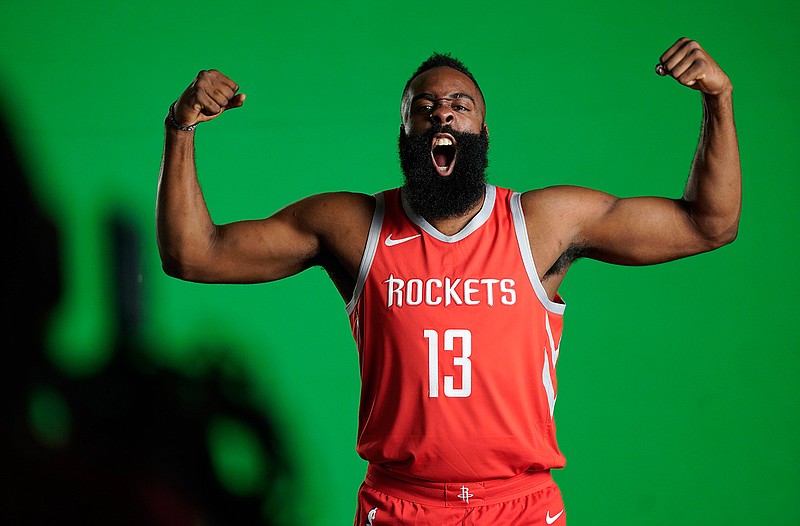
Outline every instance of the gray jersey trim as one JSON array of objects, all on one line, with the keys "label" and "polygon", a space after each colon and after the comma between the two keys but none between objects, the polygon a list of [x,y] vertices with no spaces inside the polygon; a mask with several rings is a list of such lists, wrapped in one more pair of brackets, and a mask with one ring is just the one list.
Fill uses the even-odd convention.
[{"label": "gray jersey trim", "polygon": [[538,298],[542,304],[547,310],[556,314],[562,315],[565,310],[565,304],[552,301],[548,298],[547,294],[539,278],[532,255],[530,243],[527,233],[527,229],[521,204],[521,193],[515,192],[511,198],[511,210],[518,243],[522,258],[530,281]]},{"label": "gray jersey trim", "polygon": [[416,224],[431,236],[443,242],[452,243],[459,241],[465,238],[482,226],[489,218],[494,207],[496,190],[494,185],[486,184],[486,188],[483,206],[480,211],[476,214],[464,228],[452,236],[448,236],[442,233],[434,227],[424,218],[416,213],[407,202],[404,195],[402,201],[403,207],[410,220]]},{"label": "gray jersey trim", "polygon": [[379,193],[374,196],[376,201],[375,207],[364,251],[360,262],[358,274],[352,297],[345,307],[348,315],[352,314],[361,295],[378,246],[385,210],[384,193]]}]

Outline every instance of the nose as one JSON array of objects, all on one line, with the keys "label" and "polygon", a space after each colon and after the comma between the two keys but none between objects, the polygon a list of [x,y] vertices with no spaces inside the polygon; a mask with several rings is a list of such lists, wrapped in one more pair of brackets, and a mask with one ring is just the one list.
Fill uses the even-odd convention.
[{"label": "nose", "polygon": [[454,116],[452,109],[450,104],[444,104],[440,103],[431,111],[430,118],[432,122],[440,125],[444,125],[452,123]]}]

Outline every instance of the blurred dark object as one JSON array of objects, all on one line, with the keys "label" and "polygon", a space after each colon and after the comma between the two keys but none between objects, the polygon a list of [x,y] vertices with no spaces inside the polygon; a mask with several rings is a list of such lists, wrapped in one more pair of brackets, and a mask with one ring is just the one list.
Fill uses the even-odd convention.
[{"label": "blurred dark object", "polygon": [[[109,221],[114,282],[116,337],[111,361],[95,375],[78,379],[65,378],[49,361],[45,347],[46,322],[60,299],[62,281],[58,230],[51,218],[38,207],[7,124],[3,119],[0,142],[5,173],[3,180],[6,273],[3,286],[3,326],[6,339],[0,405],[3,411],[0,445],[3,473],[0,495],[0,523],[12,525],[273,525],[273,517],[290,517],[292,474],[272,424],[252,401],[249,377],[234,363],[210,363],[205,373],[192,377],[156,364],[140,345],[138,335],[142,312],[140,238],[132,224],[117,216]],[[257,438],[264,464],[261,478],[247,492],[233,491],[221,482],[211,454],[209,437],[215,421],[222,419],[237,422]]]}]

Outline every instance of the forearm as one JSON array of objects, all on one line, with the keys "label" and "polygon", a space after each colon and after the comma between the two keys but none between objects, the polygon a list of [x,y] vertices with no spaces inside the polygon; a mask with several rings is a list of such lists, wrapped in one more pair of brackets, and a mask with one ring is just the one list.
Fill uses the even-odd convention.
[{"label": "forearm", "polygon": [[729,243],[736,237],[741,209],[741,170],[738,144],[733,113],[732,88],[718,95],[702,94],[703,102],[703,122],[698,146],[692,165],[683,199],[687,206],[687,210],[700,235],[713,244],[718,245]]},{"label": "forearm", "polygon": [[178,277],[186,277],[187,267],[200,258],[203,251],[209,248],[213,236],[214,226],[207,208],[196,174],[194,150],[194,132],[177,130],[167,123],[166,127],[164,149],[159,178],[156,209],[157,241],[163,268],[168,274]]}]

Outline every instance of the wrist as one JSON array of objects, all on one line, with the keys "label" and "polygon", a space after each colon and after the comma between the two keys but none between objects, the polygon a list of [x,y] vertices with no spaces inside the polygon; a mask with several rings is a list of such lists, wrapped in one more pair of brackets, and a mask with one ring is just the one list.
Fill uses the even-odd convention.
[{"label": "wrist", "polygon": [[180,149],[187,148],[194,148],[195,140],[195,131],[184,131],[177,128],[171,123],[170,123],[168,118],[164,118],[164,136],[165,144],[171,145],[171,147]]},{"label": "wrist", "polygon": [[174,113],[174,107],[176,103],[175,101],[169,108],[167,117],[166,122],[169,126],[176,130],[184,132],[193,132],[198,124],[196,123],[191,125],[185,126],[180,124],[176,119]]},{"label": "wrist", "polygon": [[729,86],[728,88],[718,93],[713,94],[705,93],[702,94],[703,105],[712,110],[732,105],[732,97],[733,87]]},{"label": "wrist", "polygon": [[717,94],[711,94],[703,93],[702,100],[704,126],[716,126],[726,123],[733,124],[733,112],[732,87]]},{"label": "wrist", "polygon": [[730,80],[727,76],[724,76],[720,87],[712,92],[703,92],[704,96],[706,96],[711,99],[717,99],[721,100],[730,99],[732,95],[733,90],[733,86]]}]

